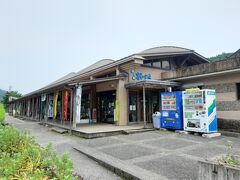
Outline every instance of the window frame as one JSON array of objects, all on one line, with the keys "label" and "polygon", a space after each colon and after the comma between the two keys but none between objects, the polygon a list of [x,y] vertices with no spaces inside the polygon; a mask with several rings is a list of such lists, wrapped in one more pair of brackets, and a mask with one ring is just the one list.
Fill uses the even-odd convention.
[{"label": "window frame", "polygon": [[[172,67],[169,59],[149,59],[151,60],[146,60],[146,64],[142,64],[142,66],[147,67],[155,68],[165,70],[171,70]],[[168,61],[169,65],[169,68],[163,68],[162,65],[162,61]],[[159,62],[160,63],[160,67],[154,66],[153,65],[154,62]]]}]

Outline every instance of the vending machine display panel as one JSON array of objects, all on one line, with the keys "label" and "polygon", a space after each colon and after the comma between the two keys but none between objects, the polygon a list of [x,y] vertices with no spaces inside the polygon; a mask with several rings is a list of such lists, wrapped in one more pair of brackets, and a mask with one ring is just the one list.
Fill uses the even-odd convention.
[{"label": "vending machine display panel", "polygon": [[171,129],[182,130],[183,128],[183,123],[182,104],[182,92],[163,92],[165,93],[161,93],[161,116],[161,127],[164,128]]},{"label": "vending machine display panel", "polygon": [[215,90],[200,90],[193,92],[189,92],[187,91],[183,92],[183,110],[184,126],[184,130],[189,131],[208,133],[217,131],[217,127],[216,108],[216,99]]}]

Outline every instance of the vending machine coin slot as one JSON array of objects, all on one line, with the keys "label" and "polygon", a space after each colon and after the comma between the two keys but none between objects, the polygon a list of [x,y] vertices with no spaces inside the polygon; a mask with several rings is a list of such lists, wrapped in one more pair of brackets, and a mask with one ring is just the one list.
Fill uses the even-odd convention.
[{"label": "vending machine coin slot", "polygon": [[165,121],[172,122],[176,121],[172,118],[165,118]]}]

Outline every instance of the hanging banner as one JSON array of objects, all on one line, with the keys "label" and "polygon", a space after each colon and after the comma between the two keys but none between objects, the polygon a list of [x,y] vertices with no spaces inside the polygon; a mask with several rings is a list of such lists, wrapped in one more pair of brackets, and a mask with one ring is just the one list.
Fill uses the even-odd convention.
[{"label": "hanging banner", "polygon": [[81,115],[81,105],[82,91],[82,86],[80,85],[76,90],[76,123],[80,123]]},{"label": "hanging banner", "polygon": [[65,91],[64,96],[64,120],[67,121],[68,119],[68,115],[67,117],[68,113],[68,106],[69,92],[67,91]]},{"label": "hanging banner", "polygon": [[58,97],[58,93],[55,93],[54,98],[54,119],[56,119],[57,113],[57,105]]},{"label": "hanging banner", "polygon": [[27,114],[28,118],[30,115],[30,102],[31,104],[30,100],[28,100],[27,109]]},{"label": "hanging banner", "polygon": [[46,101],[46,94],[42,94],[44,95],[41,95],[41,100],[42,102]]},{"label": "hanging banner", "polygon": [[114,117],[115,122],[118,122],[119,118],[119,101],[120,100],[116,99],[116,103],[115,112],[115,119]]},{"label": "hanging banner", "polygon": [[49,99],[48,108],[48,116],[49,118],[53,118],[53,108],[54,104],[53,106],[54,102],[53,104],[54,100],[54,99],[53,95],[49,95]]}]

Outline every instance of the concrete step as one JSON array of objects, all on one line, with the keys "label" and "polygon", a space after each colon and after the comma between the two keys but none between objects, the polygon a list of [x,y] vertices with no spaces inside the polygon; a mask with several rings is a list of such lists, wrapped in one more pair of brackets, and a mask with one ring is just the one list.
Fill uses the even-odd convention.
[{"label": "concrete step", "polygon": [[212,133],[206,134],[202,134],[202,137],[209,138],[213,138],[222,136],[221,135],[221,133],[217,132],[219,133]]},{"label": "concrete step", "polygon": [[155,130],[151,128],[144,128],[142,129],[137,129],[133,130],[135,129],[129,130],[123,130],[122,133],[126,135],[139,133],[153,131]]},{"label": "concrete step", "polygon": [[68,133],[68,130],[56,127],[54,127],[49,130],[62,134]]}]

